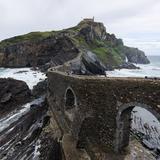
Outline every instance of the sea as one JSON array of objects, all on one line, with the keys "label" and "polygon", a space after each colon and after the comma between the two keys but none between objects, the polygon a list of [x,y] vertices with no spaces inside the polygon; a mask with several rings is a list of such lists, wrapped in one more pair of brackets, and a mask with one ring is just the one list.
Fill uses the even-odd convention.
[{"label": "sea", "polygon": [[138,67],[140,67],[140,69],[123,69],[119,70],[117,69],[113,71],[108,71],[106,72],[107,76],[112,77],[146,77],[144,76],[153,77],[160,77],[160,56],[148,56],[149,60],[150,60],[150,64],[134,64]]},{"label": "sea", "polygon": [[33,88],[38,82],[43,81],[46,77],[46,75],[38,70],[33,70],[30,68],[0,68],[0,78],[13,78],[19,80],[25,81],[29,87],[30,89],[34,89]]}]

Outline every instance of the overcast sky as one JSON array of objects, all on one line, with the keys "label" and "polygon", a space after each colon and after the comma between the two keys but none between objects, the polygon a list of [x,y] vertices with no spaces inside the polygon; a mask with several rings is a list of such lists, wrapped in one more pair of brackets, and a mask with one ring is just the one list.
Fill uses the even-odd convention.
[{"label": "overcast sky", "polygon": [[27,33],[33,31],[37,31],[56,30],[73,26],[77,24],[81,20],[86,17],[93,17],[94,15],[96,21],[103,22],[106,27],[107,32],[114,33],[117,37],[122,38],[127,45],[138,47],[146,52],[147,55],[160,54],[160,0],[0,0],[0,40],[17,35]]}]

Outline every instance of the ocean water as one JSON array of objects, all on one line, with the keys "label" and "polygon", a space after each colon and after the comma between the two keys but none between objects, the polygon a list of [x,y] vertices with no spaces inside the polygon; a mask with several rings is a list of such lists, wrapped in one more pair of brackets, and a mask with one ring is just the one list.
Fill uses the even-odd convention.
[{"label": "ocean water", "polygon": [[37,70],[38,71],[32,70],[29,68],[0,68],[0,78],[15,78],[13,79],[21,80],[26,82],[30,89],[33,89],[33,86],[37,84],[39,82],[45,79],[46,77],[47,76],[43,73]]},{"label": "ocean water", "polygon": [[123,69],[119,70],[117,69],[113,71],[106,71],[107,76],[112,77],[146,77],[144,76],[153,77],[160,77],[160,56],[148,56],[149,59],[151,63],[149,64],[134,64],[139,67],[141,68],[139,69]]}]

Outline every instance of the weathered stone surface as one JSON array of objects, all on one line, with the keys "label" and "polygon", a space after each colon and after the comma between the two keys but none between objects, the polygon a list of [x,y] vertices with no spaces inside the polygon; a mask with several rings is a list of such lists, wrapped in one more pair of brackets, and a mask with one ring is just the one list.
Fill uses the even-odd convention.
[{"label": "weathered stone surface", "polygon": [[19,106],[23,104],[24,104],[30,100],[31,96],[31,92],[28,87],[26,83],[22,81],[16,80],[10,78],[6,79],[4,78],[0,78],[0,114],[9,112],[13,109],[14,109]]},{"label": "weathered stone surface", "polygon": [[[87,148],[88,141],[93,145],[98,145],[100,150],[101,148],[103,151],[112,152],[120,152],[128,146],[129,139],[130,123],[130,116],[132,109],[136,106],[140,106],[148,110],[156,116],[159,121],[160,119],[160,108],[156,106],[160,104],[160,80],[137,78],[105,78],[84,76],[68,75],[64,73],[57,71],[49,71],[48,74],[48,100],[50,108],[53,113],[58,124],[64,133],[72,133],[73,137],[77,140],[77,147],[83,148]],[[75,97],[72,102],[76,104],[74,108],[72,108],[72,112],[66,108],[65,103],[65,93],[68,88],[72,88],[74,92]],[[71,113],[72,119],[70,119],[67,113]]]},{"label": "weathered stone surface", "polygon": [[1,103],[5,103],[9,101],[11,98],[12,97],[12,93],[7,93],[3,95],[1,99]]}]

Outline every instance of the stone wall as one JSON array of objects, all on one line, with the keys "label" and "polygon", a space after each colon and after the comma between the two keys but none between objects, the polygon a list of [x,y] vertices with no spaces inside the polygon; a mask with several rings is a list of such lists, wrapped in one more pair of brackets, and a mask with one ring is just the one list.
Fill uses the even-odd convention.
[{"label": "stone wall", "polygon": [[[134,106],[139,106],[143,107],[147,109],[151,112],[160,120],[160,80],[147,79],[135,78],[114,78],[87,76],[82,76],[70,75],[57,71],[49,70],[48,75],[48,99],[51,111],[54,113],[54,117],[56,120],[63,134],[68,133],[72,135],[77,141],[77,147],[82,148],[86,148],[88,143],[96,146],[100,149],[106,152],[119,152],[123,149],[128,145],[129,138],[130,120],[130,114]],[[69,88],[73,92],[74,98],[72,97],[73,102],[71,107],[66,107],[66,93]]]}]

